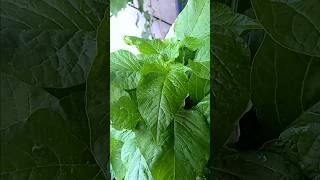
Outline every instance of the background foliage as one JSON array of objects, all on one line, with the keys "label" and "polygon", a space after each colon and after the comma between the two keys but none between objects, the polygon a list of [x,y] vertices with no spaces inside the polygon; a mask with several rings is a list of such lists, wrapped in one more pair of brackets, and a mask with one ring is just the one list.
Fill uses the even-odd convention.
[{"label": "background foliage", "polygon": [[[108,165],[107,161],[108,143],[106,122],[108,118],[106,114],[105,100],[100,98],[99,91],[86,91],[86,87],[99,86],[95,81],[99,80],[101,68],[106,73],[108,68],[107,63],[108,27],[107,16],[103,19],[107,5],[106,1],[96,0],[60,0],[56,1],[48,0],[21,0],[17,1],[1,0],[1,156],[0,179],[83,179],[108,179]],[[106,84],[107,73],[102,82]]]},{"label": "background foliage", "polygon": [[319,102],[320,98],[319,35],[319,13],[315,9],[320,6],[319,1],[310,0],[284,1],[259,0],[227,1],[222,0],[213,3],[212,22],[212,34],[213,77],[213,136],[212,144],[213,150],[210,176],[214,179],[300,179],[318,179],[320,175],[319,161],[320,153],[320,113]]}]

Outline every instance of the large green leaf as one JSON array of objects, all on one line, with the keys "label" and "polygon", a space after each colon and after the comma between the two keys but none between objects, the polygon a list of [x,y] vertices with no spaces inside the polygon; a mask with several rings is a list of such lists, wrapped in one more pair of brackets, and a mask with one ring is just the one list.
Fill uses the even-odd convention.
[{"label": "large green leaf", "polygon": [[15,78],[11,75],[1,72],[1,131],[10,131],[10,128],[15,125],[23,122],[28,119],[29,116],[37,110],[43,108],[54,107],[58,102],[57,98],[54,97],[44,90],[40,88],[36,88],[29,85]]},{"label": "large green leaf", "polygon": [[183,104],[185,98],[186,98],[188,91],[187,87],[188,79],[183,66],[181,65],[169,65],[162,61],[158,61],[153,63],[147,63],[143,66],[141,79],[137,88],[137,94],[138,108],[148,127],[151,131],[157,143],[161,143],[162,139],[161,136],[164,130],[169,126],[173,119],[174,115]]},{"label": "large green leaf", "polygon": [[212,44],[213,50],[213,73],[215,76],[213,79],[214,108],[213,107],[214,118],[213,128],[214,126],[213,135],[213,144],[215,148],[214,151],[221,151],[221,148],[229,138],[231,132],[235,130],[236,124],[246,110],[249,103],[250,95],[249,97],[250,91],[250,52],[248,47],[240,37],[230,31],[225,31],[217,29],[216,30],[213,35],[216,43]]},{"label": "large green leaf", "polygon": [[208,161],[210,149],[209,145],[210,143],[209,127],[203,115],[195,110],[180,110],[176,115],[173,122],[167,129],[166,133],[170,134],[165,144],[161,146],[154,142],[150,133],[146,128],[142,126],[137,130],[136,135],[140,150],[145,158],[151,170],[153,178],[156,180],[179,179],[194,179],[203,172],[203,169]]},{"label": "large green leaf", "polygon": [[[35,112],[26,120],[20,123],[15,124],[8,129],[1,131],[1,179],[40,179],[50,179],[54,178],[59,179],[104,179],[100,168],[95,161],[91,153],[88,143],[85,139],[77,135],[87,133],[87,131],[82,131],[82,126],[87,121],[84,119],[65,119],[55,112],[50,109],[40,109]],[[76,131],[81,131],[81,133],[77,133]],[[72,123],[76,121],[79,123]]]},{"label": "large green leaf", "polygon": [[187,5],[184,9],[179,15],[175,21],[174,28],[175,34],[178,39],[183,40],[186,38],[189,39],[186,43],[190,47],[190,37],[199,38],[198,43],[196,43],[198,47],[197,46],[198,51],[196,55],[195,60],[200,61],[206,61],[211,58],[209,53],[210,49],[210,22],[208,17],[210,16],[210,0],[190,0]]},{"label": "large green leaf", "polygon": [[105,2],[94,0],[59,0],[55,1],[47,0],[25,0],[15,1],[3,0],[1,4],[1,18],[2,22],[1,35],[1,46],[4,50],[1,54],[1,69],[15,76],[19,79],[36,86],[56,88],[68,87],[80,84],[86,81],[85,80],[92,60],[96,52],[96,30],[106,6]]},{"label": "large green leaf", "polygon": [[320,99],[319,90],[320,92],[320,73],[319,69],[320,67],[319,58],[299,54],[282,47],[276,43],[267,35],[261,47],[255,57],[251,75],[252,83],[252,96],[253,102],[257,110],[257,115],[264,129],[264,134],[274,136],[276,136],[283,130],[304,111],[309,108]]},{"label": "large green leaf", "polygon": [[210,145],[210,134],[209,127],[204,117],[199,112],[192,110],[180,110],[176,115],[174,121],[174,149],[175,155],[174,159],[175,171],[174,175],[175,179],[194,179],[201,174],[203,170],[209,159]]},{"label": "large green leaf", "polygon": [[109,23],[108,19],[108,15],[105,16],[100,26],[99,26],[97,38],[98,39],[97,44],[98,49],[96,58],[95,58],[93,63],[89,74],[87,78],[86,101],[86,110],[88,118],[89,131],[90,135],[90,146],[95,158],[97,162],[101,168],[106,178],[109,177],[108,161],[109,159],[108,155],[109,145],[108,141],[109,137],[108,127],[109,125],[109,114],[110,108],[109,104],[110,94],[109,96],[110,85],[108,81],[110,76],[109,74],[108,55],[107,56],[108,49]]},{"label": "large green leaf", "polygon": [[320,12],[319,10],[320,6],[320,2],[317,0],[289,0],[285,1],[281,0],[251,0],[255,13],[258,19],[262,24],[267,32],[271,35],[272,38],[282,45],[297,52],[309,55],[320,57],[320,20],[319,22]]},{"label": "large green leaf", "polygon": [[189,0],[188,3],[184,9],[179,15],[176,20],[174,26],[174,30],[177,38],[182,39],[185,37],[194,37],[199,38],[204,37],[208,35],[210,31],[210,23],[209,19],[210,13],[210,0]]}]

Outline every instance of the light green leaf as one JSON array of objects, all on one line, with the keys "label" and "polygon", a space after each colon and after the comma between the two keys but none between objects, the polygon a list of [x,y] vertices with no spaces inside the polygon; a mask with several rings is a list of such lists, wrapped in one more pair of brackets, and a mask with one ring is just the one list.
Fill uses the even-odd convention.
[{"label": "light green leaf", "polygon": [[210,94],[209,94],[203,98],[195,107],[194,109],[195,109],[202,113],[207,119],[208,124],[210,124]]},{"label": "light green leaf", "polygon": [[110,139],[110,161],[112,168],[111,166],[112,172],[113,174],[116,179],[123,179],[125,175],[126,170],[125,166],[122,162],[121,157],[121,150],[123,146],[123,142],[122,141],[111,138]]},{"label": "light green leaf", "polygon": [[201,174],[203,170],[209,159],[210,147],[210,132],[209,127],[204,118],[199,112],[192,110],[180,110],[176,115],[174,121],[174,149],[175,155],[174,159],[175,167],[175,179],[195,179],[197,175]]},{"label": "light green leaf", "polygon": [[118,50],[118,51],[111,53],[110,65],[111,75],[111,82],[123,89],[135,89],[140,79],[140,71],[142,67],[143,63],[143,62],[134,55],[128,51],[124,50]]},{"label": "light green leaf", "polygon": [[320,23],[319,19],[320,15],[320,2],[317,0],[289,0],[285,1],[281,0],[251,0],[256,15],[258,19],[262,24],[264,28],[269,34],[273,39],[282,45],[294,51],[308,55],[320,57]]},{"label": "light green leaf", "polygon": [[188,79],[183,66],[178,64],[176,65],[172,65],[169,67],[162,61],[157,61],[159,62],[145,64],[142,70],[142,77],[137,89],[137,94],[138,108],[148,127],[151,131],[157,143],[159,143],[162,141],[161,136],[164,130],[169,126],[172,121],[175,114],[182,105],[188,93],[187,85]]},{"label": "light green leaf", "polygon": [[192,74],[189,80],[188,86],[189,88],[189,95],[193,103],[196,104],[202,100],[208,93],[209,95],[210,87],[210,81],[205,79],[201,78],[195,74]]},{"label": "light green leaf", "polygon": [[140,53],[148,55],[160,55],[169,59],[174,59],[178,57],[179,55],[179,50],[180,46],[177,40],[175,39],[166,39],[162,41],[158,39],[151,40],[130,36],[126,36],[124,39],[127,44],[136,46],[136,47],[140,52]]},{"label": "light green leaf", "polygon": [[210,22],[208,18],[209,16],[210,18],[210,0],[189,0],[186,6],[182,12],[180,13],[175,21],[174,26],[174,30],[176,35],[178,39],[183,39],[183,38],[188,36],[193,37],[200,38],[204,37],[208,35],[210,31]]},{"label": "light green leaf", "polygon": [[131,0],[110,0],[110,11],[112,15],[117,15],[117,14],[121,9],[125,8],[125,7],[128,3],[129,2],[133,1]]},{"label": "light green leaf", "polygon": [[133,102],[129,96],[123,96],[116,102],[112,104],[110,112],[111,112],[111,117],[112,127],[119,130],[124,129],[134,129],[139,121],[143,119],[142,118],[138,110],[137,104]]},{"label": "light green leaf", "polygon": [[194,179],[201,174],[209,158],[210,147],[209,146],[210,142],[209,127],[205,120],[204,116],[196,110],[180,110],[176,115],[171,125],[167,128],[166,132],[168,134],[166,143],[161,146],[154,142],[150,133],[146,128],[142,126],[137,130],[136,135],[138,144],[143,155],[145,157],[150,168],[154,179],[157,180],[190,179]]},{"label": "light green leaf", "polygon": [[189,61],[190,68],[191,68],[193,73],[197,75],[199,77],[205,79],[210,80],[210,61],[208,60],[206,61]]}]

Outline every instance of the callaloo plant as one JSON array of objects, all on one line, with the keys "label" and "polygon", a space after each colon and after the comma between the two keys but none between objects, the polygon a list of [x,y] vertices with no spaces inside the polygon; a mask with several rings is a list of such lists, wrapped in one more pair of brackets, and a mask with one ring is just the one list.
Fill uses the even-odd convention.
[{"label": "callaloo plant", "polygon": [[[209,22],[205,19],[209,16],[209,0],[190,1],[184,10],[177,19],[174,26],[175,36],[164,40],[148,40],[135,37],[125,37],[124,39],[127,44],[136,46],[139,51],[136,55],[124,50],[119,50],[111,54],[111,142],[111,156],[110,160],[113,177],[117,179],[194,179],[204,177],[206,164],[208,163],[210,151],[210,132],[209,128],[210,120],[209,116],[210,90]],[[186,25],[186,20],[190,15],[194,16],[192,28]],[[197,12],[200,8],[205,10],[202,12]]]}]

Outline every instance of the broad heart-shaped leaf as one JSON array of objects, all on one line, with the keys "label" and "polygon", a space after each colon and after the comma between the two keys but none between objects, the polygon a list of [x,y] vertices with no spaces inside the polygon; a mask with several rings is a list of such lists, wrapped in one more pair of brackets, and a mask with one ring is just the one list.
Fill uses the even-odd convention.
[{"label": "broad heart-shaped leaf", "polygon": [[241,117],[247,108],[250,96],[249,95],[250,90],[249,86],[250,82],[250,52],[248,47],[241,38],[231,31],[224,31],[218,28],[212,33],[215,40],[212,45],[213,59],[213,90],[215,108],[213,108],[214,118],[212,127],[214,127],[213,134],[213,146],[215,147],[214,151],[221,151],[221,148],[225,143],[234,129],[237,122]]},{"label": "broad heart-shaped leaf", "polygon": [[150,40],[137,37],[129,36],[125,36],[124,41],[129,45],[134,45],[138,49],[140,53],[147,55],[160,55],[166,58],[170,59],[174,59],[178,57],[179,55],[179,50],[180,46],[179,42],[175,39],[166,39],[162,41],[159,39]]},{"label": "broad heart-shaped leaf", "polygon": [[10,130],[11,127],[15,125],[23,122],[28,119],[29,116],[37,110],[43,108],[53,107],[57,105],[58,101],[55,97],[51,95],[43,89],[33,87],[17,79],[11,75],[1,72],[1,132],[6,130]]},{"label": "broad heart-shaped leaf", "polygon": [[214,2],[213,7],[213,12],[214,10],[213,16],[211,21],[213,26],[218,26],[221,28],[232,31],[240,35],[243,31],[257,29],[262,29],[261,25],[256,22],[256,21],[252,19],[247,16],[233,12],[229,7],[223,4],[216,2]]},{"label": "broad heart-shaped leaf", "polygon": [[189,0],[186,6],[183,11],[179,14],[176,20],[175,19],[174,30],[175,34],[178,39],[182,39],[185,37],[194,37],[199,38],[204,37],[210,33],[210,23],[209,19],[210,15],[210,0]]},{"label": "broad heart-shaped leaf", "polygon": [[307,180],[300,170],[298,166],[294,164],[289,160],[285,159],[283,156],[276,153],[260,151],[258,152],[246,152],[242,153],[240,152],[232,153],[224,155],[220,155],[214,162],[213,170],[210,178],[216,180],[224,179],[237,180],[255,180],[259,179],[264,180],[269,180],[273,179],[276,180],[280,179],[293,180]]},{"label": "broad heart-shaped leaf", "polygon": [[209,127],[203,115],[195,110],[180,110],[176,115],[173,122],[167,129],[166,133],[170,134],[165,144],[161,146],[154,142],[150,133],[145,127],[141,126],[136,133],[136,140],[139,145],[140,150],[147,162],[151,170],[153,178],[156,180],[191,179],[196,179],[196,177],[202,173],[203,169],[208,162],[210,149],[209,145],[210,143],[210,138]]},{"label": "broad heart-shaped leaf", "polygon": [[287,157],[289,159],[293,162],[300,166],[300,167],[306,176],[311,179],[315,179],[319,178],[320,171],[319,167],[320,161],[320,103],[319,98],[317,103],[309,109],[303,112],[294,122],[289,128],[282,132],[277,142],[272,144],[270,150],[280,153],[283,157]]},{"label": "broad heart-shaped leaf", "polygon": [[[86,141],[75,135],[72,128],[69,123],[68,119],[64,119],[58,114],[50,109],[40,109],[35,112],[26,120],[22,123],[18,123],[11,127],[11,128],[1,132],[1,179],[32,179],[36,180],[47,179],[94,179],[104,179],[100,168],[95,161],[91,153],[90,148]],[[83,122],[79,122],[76,126],[80,127]]]},{"label": "broad heart-shaped leaf", "polygon": [[111,117],[112,127],[119,130],[126,129],[134,129],[139,121],[143,119],[142,118],[138,110],[137,104],[128,96],[122,96],[124,97],[120,97],[118,101],[112,104],[110,111],[111,113]]},{"label": "broad heart-shaped leaf", "polygon": [[319,19],[320,15],[320,2],[317,0],[289,0],[285,1],[281,0],[251,0],[255,13],[258,19],[262,24],[266,30],[272,37],[275,40],[282,45],[297,52],[309,55],[320,57],[320,23]]},{"label": "broad heart-shaped leaf", "polygon": [[185,67],[181,64],[174,64],[170,65],[162,61],[157,61],[152,63],[147,63],[143,66],[141,79],[137,88],[137,94],[138,108],[141,115],[145,121],[153,136],[157,143],[161,143],[163,141],[162,134],[172,121],[175,114],[178,110],[183,104],[186,97],[188,93],[188,78],[185,72]]},{"label": "broad heart-shaped leaf", "polygon": [[109,121],[110,101],[110,89],[109,76],[110,78],[109,69],[108,57],[107,53],[108,51],[109,19],[107,14],[103,20],[99,27],[97,35],[97,48],[97,55],[91,67],[90,73],[87,78],[86,97],[86,110],[88,118],[88,123],[90,132],[90,146],[95,158],[97,162],[101,168],[106,178],[110,177],[109,167],[108,166],[109,154],[107,153],[109,149],[109,145],[108,141],[109,137],[109,133],[108,129],[110,125]]},{"label": "broad heart-shaped leaf", "polygon": [[276,136],[283,130],[305,110],[311,107],[320,97],[320,70],[319,72],[320,64],[319,58],[299,54],[282,47],[276,43],[268,36],[266,36],[264,42],[255,56],[251,74],[252,94],[253,103],[257,110],[257,116],[263,127],[265,135]]},{"label": "broad heart-shaped leaf", "polygon": [[55,1],[47,0],[21,0],[17,1],[3,0],[1,4],[1,17],[2,21],[1,36],[1,45],[2,49],[1,58],[1,69],[6,72],[12,74],[21,80],[33,85],[41,87],[60,88],[70,87],[84,83],[92,60],[96,52],[96,29],[106,7],[106,2],[94,0],[59,0]]},{"label": "broad heart-shaped leaf", "polygon": [[122,89],[128,89],[128,90],[136,88],[140,79],[140,71],[143,64],[143,62],[137,57],[128,51],[124,50],[118,50],[118,51],[111,53],[110,65],[111,75],[111,81]]}]

